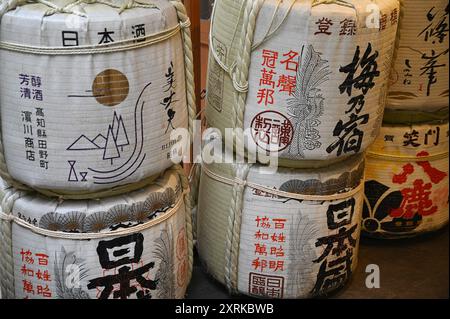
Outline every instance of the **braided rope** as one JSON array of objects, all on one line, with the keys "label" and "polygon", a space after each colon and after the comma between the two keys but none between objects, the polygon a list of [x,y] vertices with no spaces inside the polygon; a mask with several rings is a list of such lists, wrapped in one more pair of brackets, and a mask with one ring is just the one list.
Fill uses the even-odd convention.
[{"label": "braided rope", "polygon": [[85,13],[82,12],[75,9],[78,6],[82,4],[94,4],[96,3],[105,5],[113,8],[118,9],[119,14],[123,13],[126,10],[134,8],[157,8],[155,4],[141,2],[137,0],[126,0],[122,5],[118,5],[110,1],[104,0],[77,0],[68,4],[63,7],[58,6],[49,0],[4,0],[0,5],[0,16],[7,11],[12,10],[19,6],[23,6],[29,4],[34,4],[38,3],[46,6],[50,8],[44,13],[44,16],[48,16],[53,15],[59,13],[71,14],[76,15],[82,17],[87,17]]},{"label": "braided rope", "polygon": [[[9,299],[13,299],[15,295],[14,272],[13,244],[12,241],[12,216],[8,215],[5,217],[0,218],[0,253],[2,257],[0,260],[0,286],[2,294],[2,298]],[[15,191],[11,188],[10,188],[5,191],[4,197],[1,202],[1,207],[0,216],[5,212],[11,212],[13,205],[16,200],[24,195],[24,193]]]},{"label": "braided rope", "polygon": [[189,123],[188,127],[189,131],[191,137],[193,137],[194,125],[196,114],[195,80],[194,75],[194,63],[192,45],[190,26],[190,21],[185,8],[184,4],[179,0],[170,0],[171,4],[175,7],[179,20],[182,25],[182,34],[184,50],[185,71],[186,83],[186,93],[188,112]]},{"label": "braided rope", "polygon": [[179,165],[176,165],[170,169],[174,171],[178,174],[184,194],[185,214],[186,233],[187,237],[188,251],[188,278],[187,282],[191,281],[193,270],[193,261],[194,257],[193,255],[194,245],[193,230],[192,217],[191,213],[192,209],[190,197],[190,191],[189,180],[185,173],[183,168]]},{"label": "braided rope", "polygon": [[141,38],[143,41],[137,41],[134,39],[127,39],[110,43],[90,45],[86,45],[74,47],[42,47],[19,44],[4,42],[0,42],[0,49],[9,50],[9,51],[39,55],[47,55],[51,56],[60,55],[87,55],[98,54],[113,53],[142,48],[162,42],[167,40],[178,34],[181,28],[186,26],[179,24],[167,29]]},{"label": "braided rope", "polygon": [[448,158],[449,154],[449,152],[444,152],[433,154],[432,154],[425,156],[414,156],[396,155],[369,151],[366,153],[367,157],[371,158],[382,159],[395,162],[408,162],[413,161],[417,162],[426,161],[437,160],[445,158]]},{"label": "braided rope", "polygon": [[242,179],[237,176],[233,179],[228,178],[215,173],[203,166],[203,172],[209,177],[221,183],[228,185],[233,186],[237,184],[245,187],[247,186],[253,189],[259,190],[269,194],[274,195],[281,198],[286,198],[305,201],[333,201],[345,199],[355,195],[361,191],[364,187],[363,178],[358,186],[353,188],[350,190],[332,195],[314,195],[297,193],[293,193],[279,190],[265,186],[255,183],[249,182],[244,179]]},{"label": "braided rope", "polygon": [[[248,79],[252,47],[256,24],[256,20],[259,12],[263,4],[263,0],[258,0],[254,1],[247,1],[247,4],[244,10],[244,18],[243,23],[244,27],[242,33],[238,50],[242,54],[238,56],[233,82],[239,83],[239,86],[248,88]],[[238,128],[243,128],[244,124],[244,119],[246,99],[247,95],[246,90],[241,92],[236,89],[235,96],[235,102],[232,115],[233,127]],[[235,141],[236,145],[244,145],[242,139],[244,138],[239,134],[235,134]]]},{"label": "braided rope", "polygon": [[[231,204],[229,212],[226,239],[225,262],[225,283],[230,293],[234,294],[238,292],[238,269],[240,242],[240,235],[242,220],[243,199],[244,195],[245,185],[241,183],[235,183],[233,186]],[[246,164],[237,166],[236,171],[236,177],[242,180],[246,180],[251,166]]]}]

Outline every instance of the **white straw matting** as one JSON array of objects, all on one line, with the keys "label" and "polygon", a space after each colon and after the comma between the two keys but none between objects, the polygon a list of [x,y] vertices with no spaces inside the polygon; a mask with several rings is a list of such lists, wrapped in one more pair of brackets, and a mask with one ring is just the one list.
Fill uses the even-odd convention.
[{"label": "white straw matting", "polygon": [[449,68],[448,64],[449,54],[449,40],[448,36],[449,14],[449,2],[445,0],[401,0],[401,14],[395,55],[387,103],[387,108],[391,109],[425,111],[431,112],[448,106],[448,96]]},{"label": "white straw matting", "polygon": [[20,188],[22,183],[44,192],[50,190],[58,194],[87,194],[113,189],[154,177],[172,165],[170,150],[175,141],[169,138],[175,128],[190,128],[188,118],[193,118],[195,107],[193,102],[192,67],[189,21],[180,1],[155,0],[131,1],[120,0],[78,1],[61,0],[57,1],[2,1],[3,16],[0,27],[0,90],[1,124],[0,173],[4,179]]},{"label": "white straw matting", "polygon": [[[211,23],[210,54],[208,78],[206,117],[209,125],[223,130],[227,128],[250,129],[251,137],[247,140],[249,153],[254,154],[256,148],[280,152],[280,163],[287,167],[323,166],[364,151],[373,141],[379,130],[384,108],[399,13],[398,0],[297,1],[257,0],[217,0],[215,5]],[[235,141],[239,146],[242,142],[239,135]]]},{"label": "white straw matting", "polygon": [[357,156],[330,167],[312,170],[280,168],[275,175],[261,174],[259,165],[236,164],[203,164],[200,185],[197,223],[197,244],[200,257],[208,273],[228,288],[231,293],[240,293],[257,297],[282,298],[305,298],[324,295],[344,285],[350,277],[357,263],[361,215],[363,200],[363,177],[364,165],[362,156]]},{"label": "white straw matting", "polygon": [[368,236],[386,238],[397,238],[408,237],[436,230],[447,224],[449,219],[448,190],[448,167],[449,127],[448,123],[439,125],[426,124],[409,126],[383,126],[380,136],[367,153],[366,168],[366,195],[363,216],[363,229]]},{"label": "white straw matting", "polygon": [[1,237],[0,279],[3,298],[70,299],[104,299],[183,298],[190,279],[192,268],[192,233],[187,179],[179,167],[168,171],[152,185],[125,195],[98,200],[80,201],[63,201],[53,200],[24,191],[18,191],[4,184],[2,188]]}]

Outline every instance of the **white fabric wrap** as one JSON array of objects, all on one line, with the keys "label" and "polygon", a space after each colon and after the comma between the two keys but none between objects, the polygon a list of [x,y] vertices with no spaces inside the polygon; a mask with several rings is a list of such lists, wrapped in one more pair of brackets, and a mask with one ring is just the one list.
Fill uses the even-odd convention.
[{"label": "white fabric wrap", "polygon": [[398,33],[398,38],[391,77],[387,103],[386,107],[390,109],[432,112],[436,110],[448,107],[448,96],[449,68],[448,64],[449,52],[449,39],[448,35],[449,15],[448,0],[430,0],[426,1],[416,0],[401,0],[401,16]]},{"label": "white fabric wrap", "polygon": [[[74,192],[93,192],[139,181],[159,173],[172,165],[170,147],[175,141],[170,139],[170,133],[176,128],[188,128],[186,100],[185,73],[182,40],[179,30],[167,39],[140,48],[116,52],[88,54],[59,55],[33,54],[0,49],[0,80],[1,130],[7,169],[13,179],[35,188]],[[167,0],[148,1],[158,8],[132,8],[119,13],[118,9],[102,4],[82,4],[77,8],[84,16],[69,14],[44,15],[49,7],[39,4],[26,5],[5,13],[1,21],[0,41],[30,47],[81,48],[128,40],[139,46],[141,38],[178,28],[177,12]],[[62,6],[70,1],[59,1]]]},{"label": "white fabric wrap", "polygon": [[[209,125],[221,129],[239,127],[250,130],[247,147],[250,153],[255,153],[256,144],[262,149],[280,151],[280,160],[291,160],[283,166],[295,167],[308,160],[310,166],[324,166],[331,161],[337,161],[365,150],[374,140],[381,124],[387,91],[388,78],[391,65],[399,12],[399,5],[397,0],[355,1],[317,1],[320,5],[314,5],[316,1],[263,1],[259,12],[251,12],[257,16],[253,39],[251,32],[244,33],[250,25],[242,25],[247,13],[243,8],[247,6],[246,1],[220,0],[215,3],[215,13],[212,19],[211,51],[217,56],[210,55],[208,78],[206,117]],[[360,60],[366,52],[368,58],[376,54],[376,66],[362,62],[356,66],[355,79],[362,74],[362,70],[381,72],[373,78],[374,86],[366,91],[364,105],[358,116],[369,115],[366,120],[359,119],[349,124],[351,113],[350,99],[363,94],[350,80],[351,93],[339,90],[349,74],[339,69],[352,64],[358,47]],[[250,41],[253,46],[250,58],[246,60],[240,43]],[[355,122],[363,137],[358,141],[349,142],[354,128],[349,129]],[[373,22],[379,10],[388,19],[379,25]],[[239,83],[236,79],[248,68],[248,77]],[[245,102],[241,110],[237,96],[244,96]],[[341,140],[341,147],[329,147]],[[218,60],[230,70],[226,70],[218,64]],[[244,89],[248,79],[248,92]],[[285,85],[290,80],[292,85]],[[236,87],[243,92],[238,93]]]},{"label": "white fabric wrap", "polygon": [[[210,176],[210,172],[231,180],[237,175],[248,182],[265,186],[269,189],[313,195],[337,194],[336,187],[342,192],[355,189],[362,183],[364,166],[362,156],[358,156],[329,167],[314,170],[302,169],[279,169],[277,174],[271,175],[260,174],[260,166],[256,165],[246,169],[242,164],[203,164],[197,215],[197,245],[199,254],[208,272],[220,282],[229,286],[229,277],[236,278],[235,287],[231,287],[231,291],[258,297],[283,298],[306,298],[325,294],[345,284],[357,264],[361,216],[363,200],[363,188],[348,196],[343,193],[340,200],[303,200],[284,198],[248,186],[241,189],[237,186],[228,185]],[[326,250],[327,245],[323,243],[324,238],[332,238],[340,233],[349,235],[343,240],[345,247],[334,254]],[[331,261],[338,260],[336,268],[342,267],[332,276],[323,273],[334,267]],[[237,199],[241,202],[234,212],[230,214],[230,206],[234,206]],[[325,278],[336,284],[328,286],[324,283]],[[336,249],[337,243],[330,239],[332,246]],[[236,254],[236,262],[228,260]],[[235,222],[231,226],[230,232],[230,219]],[[345,256],[349,264],[344,265]],[[248,173],[245,179],[243,171]],[[236,189],[242,191],[236,195]],[[229,253],[230,246],[234,247]]]},{"label": "white fabric wrap", "polygon": [[[10,213],[14,216],[41,229],[60,227],[59,231],[47,236],[26,228],[16,222],[12,223],[11,233],[12,247],[12,258],[4,256],[8,250],[3,241],[2,262],[11,259],[11,272],[2,273],[2,292],[14,292],[8,298],[59,299],[94,299],[98,298],[133,299],[145,297],[154,299],[163,298],[183,298],[190,278],[190,257],[188,241],[190,235],[186,226],[187,207],[185,205],[184,194],[178,175],[168,172],[154,185],[125,195],[98,200],[80,201],[64,201],[50,200],[40,196],[23,193],[14,203]],[[132,292],[126,292],[126,285],[119,285],[118,274],[123,273],[129,275]],[[80,228],[81,233],[68,233],[71,227]],[[113,284],[110,286],[100,279],[108,276]],[[99,232],[93,232],[93,228],[107,226]],[[1,196],[10,192],[11,188],[4,188]],[[156,216],[152,219],[144,218],[156,212]],[[79,239],[63,238],[69,234]],[[141,270],[140,276],[135,274]],[[86,239],[80,239],[85,235]]]}]

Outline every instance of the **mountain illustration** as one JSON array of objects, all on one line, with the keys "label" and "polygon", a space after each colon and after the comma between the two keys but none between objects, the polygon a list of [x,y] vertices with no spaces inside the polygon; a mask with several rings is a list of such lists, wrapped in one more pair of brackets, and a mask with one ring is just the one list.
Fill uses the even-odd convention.
[{"label": "mountain illustration", "polygon": [[104,149],[106,144],[106,137],[101,134],[98,134],[92,141],[94,144],[99,146],[99,148]]},{"label": "mountain illustration", "polygon": [[[83,134],[74,142],[66,149],[69,150],[73,151],[90,150],[96,150],[104,148],[105,147],[98,144],[96,143],[101,141],[102,140],[98,139],[98,135],[94,140],[89,139],[88,137]],[[107,139],[103,137],[104,141],[105,140]]]},{"label": "mountain illustration", "polygon": [[86,151],[103,150],[103,155],[102,159],[111,161],[111,165],[113,165],[113,160],[121,157],[121,152],[123,152],[124,147],[130,145],[128,135],[123,120],[122,116],[114,112],[112,123],[108,125],[106,136],[100,133],[94,138],[90,138],[83,134],[74,141],[67,149],[69,151]]}]

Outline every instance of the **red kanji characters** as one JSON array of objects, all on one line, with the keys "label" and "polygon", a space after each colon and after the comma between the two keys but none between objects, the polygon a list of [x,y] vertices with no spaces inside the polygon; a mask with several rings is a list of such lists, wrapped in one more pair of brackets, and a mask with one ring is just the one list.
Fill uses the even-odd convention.
[{"label": "red kanji characters", "polygon": [[275,218],[271,220],[274,222],[275,229],[283,229],[285,228],[285,224],[287,220],[285,219]]},{"label": "red kanji characters", "polygon": [[51,277],[48,271],[48,270],[43,271],[39,270],[36,273],[36,278],[42,281],[51,281]]},{"label": "red kanji characters", "polygon": [[437,210],[437,206],[433,206],[433,202],[429,197],[431,193],[432,184],[430,183],[425,184],[423,180],[418,179],[413,182],[413,188],[406,188],[401,191],[403,198],[400,208],[392,210],[390,215],[395,218],[402,217],[406,219],[411,219],[417,214],[422,216],[426,216],[434,214]]},{"label": "red kanji characters", "polygon": [[256,243],[255,246],[255,255],[266,256],[267,256],[267,246],[264,244]]},{"label": "red kanji characters", "polygon": [[285,67],[286,71],[290,71],[297,72],[299,66],[299,62],[297,60],[298,55],[299,57],[299,53],[291,50],[287,53],[282,55],[287,59],[281,61],[280,63],[285,65]]},{"label": "red kanji characters", "polygon": [[21,249],[21,251],[20,253],[22,258],[22,262],[24,262],[28,264],[34,264],[34,261],[32,252],[29,250],[27,250]]},{"label": "red kanji characters", "polygon": [[26,267],[28,266],[24,264],[21,268],[21,272],[23,276],[34,277],[34,270],[30,268]]},{"label": "red kanji characters", "polygon": [[262,103],[266,106],[270,104],[271,105],[275,104],[274,103],[274,99],[273,94],[276,92],[272,89],[267,89],[263,88],[265,89],[259,89],[257,94],[258,104],[262,104]]},{"label": "red kanji characters", "polygon": [[33,283],[27,280],[24,280],[22,281],[23,285],[23,291],[27,294],[35,294]]},{"label": "red kanji characters", "polygon": [[399,174],[394,174],[392,179],[393,183],[398,184],[403,184],[407,182],[408,178],[408,176],[414,173],[414,167],[412,164],[408,163],[402,167],[402,172]]},{"label": "red kanji characters", "polygon": [[274,75],[276,75],[276,72],[271,69],[267,70],[265,67],[262,71],[261,69],[261,77],[259,85],[262,86],[268,86],[274,89],[275,87]]},{"label": "red kanji characters", "polygon": [[261,228],[266,229],[271,228],[271,225],[269,221],[269,218],[265,216],[263,217],[257,216],[257,218],[255,220],[258,228]]},{"label": "red kanji characters", "polygon": [[272,242],[284,243],[286,239],[285,235],[283,234],[285,233],[274,233],[271,237]]},{"label": "red kanji characters", "polygon": [[48,260],[49,256],[45,254],[39,253],[37,253],[36,256],[38,259],[38,264],[41,266],[47,266],[48,264]]},{"label": "red kanji characters", "polygon": [[269,238],[269,234],[265,233],[262,233],[259,229],[255,234],[255,239],[260,240],[268,240]]},{"label": "red kanji characters", "polygon": [[270,255],[278,258],[280,257],[284,257],[285,255],[284,251],[283,246],[279,245],[281,246],[275,247],[271,247],[270,250]]},{"label": "red kanji characters", "polygon": [[256,270],[264,271],[267,267],[267,260],[261,259],[258,257],[259,258],[254,259],[252,263],[252,267]]},{"label": "red kanji characters", "polygon": [[50,289],[48,285],[42,286],[43,285],[38,285],[37,288],[37,295],[40,295],[44,297],[45,298],[51,298],[52,296],[52,294]]},{"label": "red kanji characters", "polygon": [[278,52],[264,49],[262,53],[263,63],[262,61],[262,66],[265,66],[272,69],[276,67],[276,63],[278,59]]},{"label": "red kanji characters", "polygon": [[296,80],[296,76],[292,76],[288,75],[289,76],[283,75],[282,74],[279,78],[277,86],[277,88],[280,88],[279,92],[286,92],[291,96],[293,93],[296,87],[297,82]]}]

